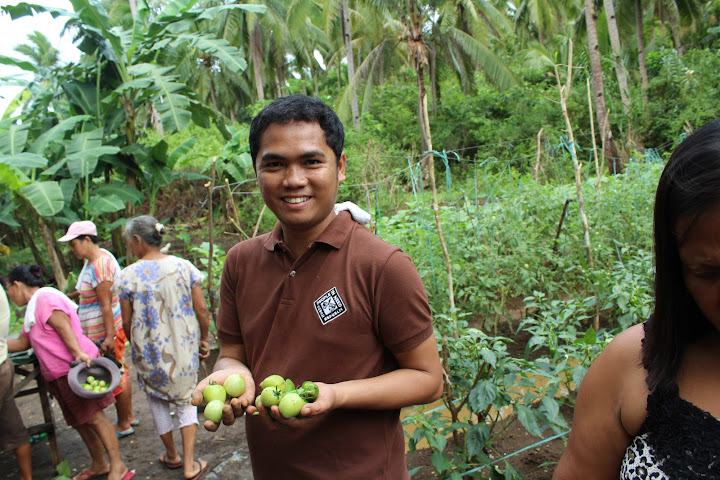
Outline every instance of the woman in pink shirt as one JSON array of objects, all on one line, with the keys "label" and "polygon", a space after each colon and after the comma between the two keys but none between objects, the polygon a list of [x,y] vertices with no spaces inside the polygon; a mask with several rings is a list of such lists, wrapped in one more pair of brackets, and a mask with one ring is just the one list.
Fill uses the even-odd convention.
[{"label": "woman in pink shirt", "polygon": [[[11,271],[8,277],[7,295],[17,306],[26,306],[22,335],[15,339],[8,339],[8,351],[13,352],[22,351],[32,347],[38,359],[42,375],[48,383],[49,389],[60,405],[67,423],[78,431],[87,447],[93,464],[76,475],[72,480],[85,480],[106,475],[109,480],[128,480],[134,476],[134,472],[128,470],[120,458],[118,441],[114,428],[103,412],[104,408],[114,403],[114,397],[110,395],[97,399],[88,399],[77,396],[69,387],[67,377],[72,361],[85,362],[89,364],[91,359],[98,356],[98,347],[82,333],[75,304],[61,292],[53,288],[44,287],[40,269],[37,265],[20,265]],[[109,465],[104,455],[104,450],[109,455]]]}]

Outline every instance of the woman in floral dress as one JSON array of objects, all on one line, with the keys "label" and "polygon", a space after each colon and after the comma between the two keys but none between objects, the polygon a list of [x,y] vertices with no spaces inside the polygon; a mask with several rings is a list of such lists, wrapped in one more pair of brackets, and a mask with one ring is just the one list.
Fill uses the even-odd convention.
[{"label": "woman in floral dress", "polygon": [[[197,428],[197,408],[191,404],[191,394],[196,384],[199,360],[208,357],[208,338],[209,316],[202,290],[203,274],[187,260],[161,253],[160,248],[164,226],[151,216],[140,216],[129,221],[125,227],[125,237],[130,249],[139,260],[122,271],[114,287],[120,299],[124,327],[132,347],[132,359],[137,372],[139,387],[146,392],[155,428],[167,451],[158,460],[167,468],[183,468],[186,479],[197,479],[206,471],[206,461],[194,459],[194,448]],[[170,403],[176,406],[183,445],[183,457],[176,449],[172,435],[173,423],[170,411]]]}]

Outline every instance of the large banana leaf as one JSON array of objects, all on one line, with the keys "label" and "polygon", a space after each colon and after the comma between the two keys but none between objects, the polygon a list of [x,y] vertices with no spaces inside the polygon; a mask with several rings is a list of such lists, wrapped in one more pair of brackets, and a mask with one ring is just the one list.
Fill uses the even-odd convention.
[{"label": "large banana leaf", "polygon": [[23,152],[13,155],[0,156],[0,163],[17,168],[28,168],[32,169],[45,167],[48,163],[47,159],[40,155],[26,152]]},{"label": "large banana leaf", "polygon": [[40,155],[44,154],[46,148],[52,143],[63,139],[66,133],[73,130],[78,123],[90,120],[92,118],[88,115],[78,115],[65,119],[39,136],[36,140],[34,140],[28,149],[28,152],[35,153]]},{"label": "large banana leaf", "polygon": [[19,192],[33,207],[41,216],[52,216],[61,210],[64,205],[64,198],[63,193],[58,182],[52,181],[44,181],[42,182],[35,182],[20,188]]},{"label": "large banana leaf", "polygon": [[72,103],[76,106],[84,113],[88,115],[97,116],[98,112],[96,89],[95,85],[90,83],[74,81],[70,81],[62,84],[61,86]]},{"label": "large banana leaf", "polygon": [[10,167],[4,164],[0,163],[0,186],[5,185],[11,191],[17,190],[26,184],[20,179],[15,171]]},{"label": "large banana leaf", "polygon": [[122,199],[113,194],[110,195],[94,196],[84,207],[90,214],[95,215],[114,212],[122,210],[125,208],[125,203]]},{"label": "large banana leaf", "polygon": [[0,64],[2,64],[14,66],[26,71],[37,72],[37,70],[33,64],[29,62],[20,60],[10,57],[4,55],[0,55]]},{"label": "large banana leaf", "polygon": [[97,165],[99,157],[103,155],[114,154],[120,151],[119,147],[102,145],[103,134],[102,127],[91,131],[74,134],[66,148],[67,156],[67,162],[71,175],[75,178],[83,178],[94,171]]},{"label": "large banana leaf", "polygon": [[143,193],[130,185],[115,183],[110,183],[97,187],[93,192],[99,196],[114,196],[119,198],[125,202],[131,203],[135,205],[139,204],[144,198]]},{"label": "large banana leaf", "polygon": [[15,155],[25,150],[28,134],[29,124],[24,124],[19,126],[13,123],[9,127],[0,137],[0,154],[5,155]]}]

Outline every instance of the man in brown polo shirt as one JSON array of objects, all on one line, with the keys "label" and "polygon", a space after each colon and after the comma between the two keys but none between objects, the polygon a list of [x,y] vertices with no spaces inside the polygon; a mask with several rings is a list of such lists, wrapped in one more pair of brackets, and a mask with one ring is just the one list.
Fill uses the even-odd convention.
[{"label": "man in brown polo shirt", "polygon": [[[212,379],[221,384],[230,373],[241,372],[247,381],[246,392],[223,410],[223,423],[232,424],[237,416],[258,411],[252,404],[261,380],[275,373],[299,383],[309,379],[319,384],[319,399],[303,407],[300,418],[283,419],[276,406],[246,417],[246,430],[255,480],[275,479],[409,479],[404,456],[404,439],[398,412],[403,406],[433,402],[442,392],[442,375],[426,294],[416,269],[406,254],[376,237],[344,211],[336,215],[334,209],[339,183],[345,180],[344,132],[337,115],[320,100],[298,95],[275,100],[252,120],[249,145],[263,200],[279,220],[272,232],[240,243],[229,250],[223,270],[217,327],[221,350],[213,373],[199,384],[193,402],[200,405],[202,388]],[[206,421],[209,431],[219,426]]]}]

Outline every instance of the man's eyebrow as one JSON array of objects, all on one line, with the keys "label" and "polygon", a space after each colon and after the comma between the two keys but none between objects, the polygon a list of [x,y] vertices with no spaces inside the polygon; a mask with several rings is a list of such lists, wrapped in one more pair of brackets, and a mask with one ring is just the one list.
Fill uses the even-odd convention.
[{"label": "man's eyebrow", "polygon": [[324,157],[326,156],[322,151],[318,150],[311,150],[304,153],[298,156],[301,158]]},{"label": "man's eyebrow", "polygon": [[277,160],[282,160],[286,158],[282,155],[276,153],[268,152],[270,153],[263,154],[260,159],[261,162]]}]

